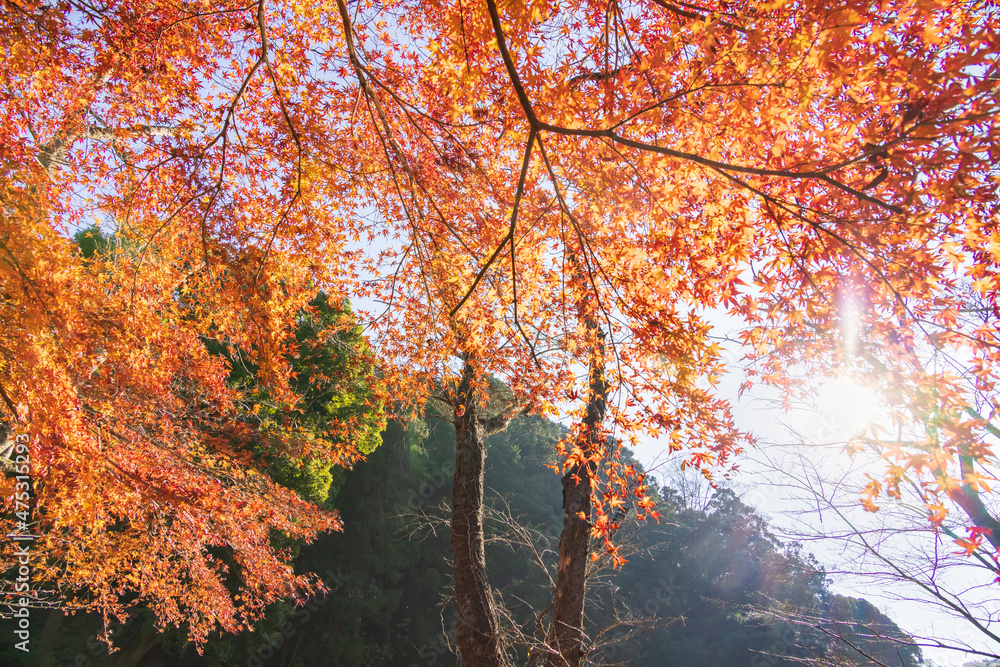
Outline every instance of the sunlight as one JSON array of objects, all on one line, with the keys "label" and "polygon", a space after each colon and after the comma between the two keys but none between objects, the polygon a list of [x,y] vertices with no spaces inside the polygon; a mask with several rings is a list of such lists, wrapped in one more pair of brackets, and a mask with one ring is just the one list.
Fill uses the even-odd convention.
[{"label": "sunlight", "polygon": [[837,430],[844,430],[852,434],[875,428],[884,417],[884,404],[877,393],[848,377],[841,376],[830,380],[821,385],[817,394],[817,408],[824,426]]}]

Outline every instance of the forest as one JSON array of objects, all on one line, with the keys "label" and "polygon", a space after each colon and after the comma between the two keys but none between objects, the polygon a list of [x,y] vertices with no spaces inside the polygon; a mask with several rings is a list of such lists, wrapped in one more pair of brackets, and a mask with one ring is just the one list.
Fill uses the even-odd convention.
[{"label": "forest", "polygon": [[[469,667],[578,667],[588,664],[927,664],[926,652],[988,662],[997,658],[1000,504],[995,494],[1000,434],[1000,197],[1000,9],[985,0],[0,0],[0,561],[4,664],[463,664]],[[872,413],[846,431],[797,438],[793,470],[740,403],[762,393],[786,415],[807,407]],[[768,461],[782,488],[802,495],[801,540],[784,538],[735,488],[771,488],[741,470],[746,460]],[[836,581],[856,574],[922,608],[910,621],[941,614],[962,626],[957,635],[900,628],[868,601],[835,593]],[[657,476],[636,453],[654,450],[702,482]],[[805,544],[833,540],[846,563],[829,575]]]},{"label": "forest", "polygon": [[[209,638],[200,656],[181,630],[156,635],[150,613],[140,611],[112,629],[117,654],[95,639],[101,620],[92,614],[46,621],[43,643],[29,661],[8,650],[2,664],[128,666],[454,665],[454,610],[449,602],[450,573],[445,509],[454,461],[454,428],[431,416],[404,429],[394,422],[383,435],[383,444],[362,464],[333,482],[327,504],[339,508],[346,527],[297,550],[296,567],[321,574],[330,591],[298,607],[282,601],[272,606],[252,631]],[[782,545],[769,531],[765,521],[727,489],[716,490],[707,502],[681,497],[668,487],[650,489],[663,518],[651,527],[626,523],[620,540],[628,549],[629,563],[618,570],[597,562],[588,585],[587,635],[594,639],[589,664],[789,667],[799,665],[917,665],[921,655],[909,636],[867,601],[830,593],[821,567],[795,545]],[[495,587],[503,593],[515,665],[533,664],[529,650],[540,643],[534,618],[548,603],[561,524],[560,499],[549,465],[564,428],[540,417],[519,417],[503,432],[490,437],[487,469],[487,554]],[[314,488],[304,478],[294,488]]]}]

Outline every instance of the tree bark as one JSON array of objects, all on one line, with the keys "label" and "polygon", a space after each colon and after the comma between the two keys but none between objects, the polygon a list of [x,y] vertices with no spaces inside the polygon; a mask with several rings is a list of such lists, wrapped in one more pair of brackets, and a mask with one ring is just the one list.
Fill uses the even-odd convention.
[{"label": "tree bark", "polygon": [[464,364],[460,383],[455,396],[456,462],[453,484],[451,535],[454,564],[454,587],[457,611],[456,643],[466,667],[498,667],[504,663],[496,606],[492,590],[487,579],[483,530],[483,488],[485,449],[483,440],[487,430],[485,420],[479,417],[479,406],[474,387],[476,370],[472,361],[467,358]]},{"label": "tree bark", "polygon": [[[1000,521],[989,512],[982,500],[978,491],[968,483],[963,483],[961,489],[952,492],[951,497],[966,514],[975,526],[986,531],[984,534],[988,542],[996,549],[1000,550]],[[968,475],[974,472],[974,460],[972,456],[966,455],[960,455],[960,468],[963,479]]]},{"label": "tree bark", "polygon": [[[966,514],[976,527],[986,530],[985,536],[994,549],[1000,550],[1000,521],[986,508],[976,488],[965,481],[966,477],[974,472],[975,461],[974,457],[968,454],[960,454],[960,470],[963,481],[961,489],[950,494],[952,498]],[[1000,438],[1000,431],[976,410],[970,406],[966,408],[966,412],[974,418],[981,421],[992,435]]]},{"label": "tree bark", "polygon": [[[553,614],[548,643],[550,651],[547,662],[548,667],[578,667],[585,655],[583,625],[583,613],[586,590],[586,576],[590,547],[591,483],[595,472],[593,462],[575,465],[562,477],[564,519],[559,548],[559,558],[553,606]],[[590,365],[590,382],[587,410],[582,429],[583,449],[589,455],[602,448],[601,426],[605,417],[608,386],[605,379],[603,333],[595,326],[597,338]]]}]

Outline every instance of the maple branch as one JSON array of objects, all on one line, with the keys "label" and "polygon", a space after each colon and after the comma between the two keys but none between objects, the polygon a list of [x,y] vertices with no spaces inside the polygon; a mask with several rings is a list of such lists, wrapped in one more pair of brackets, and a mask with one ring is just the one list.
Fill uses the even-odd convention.
[{"label": "maple branch", "polygon": [[[947,644],[932,638],[919,637],[908,641],[899,637],[894,637],[879,629],[875,626],[864,624],[858,624],[859,627],[880,640],[903,646],[937,648],[994,658],[996,654],[972,648],[968,646],[959,646]],[[776,613],[766,609],[752,608],[759,612],[780,620],[796,625],[815,628],[831,635],[821,624],[831,622],[835,625],[842,625],[844,621],[831,620],[813,615],[802,614]],[[832,635],[836,638],[843,638],[839,635]],[[935,594],[940,600],[941,594]]]},{"label": "maple branch", "polygon": [[[158,137],[173,136],[187,128],[183,126],[172,126],[139,124],[121,128],[89,126],[86,133],[88,138],[113,143],[120,134],[143,134],[150,137]],[[205,132],[207,126],[201,123],[193,123],[190,128]],[[100,119],[95,113],[95,118]]]},{"label": "maple branch", "polygon": [[[590,246],[579,222],[573,214],[563,196],[559,186],[557,177],[545,151],[543,144],[539,138],[539,148],[548,173],[552,181],[554,190],[560,204],[560,208],[570,221],[577,236],[587,270],[588,280],[591,285],[599,310],[603,313],[610,331],[611,327],[610,314],[601,301],[596,279],[588,256],[588,252],[596,258],[596,254]],[[597,264],[598,268],[606,280],[610,283],[612,282],[604,272],[598,261]]]},{"label": "maple branch", "polygon": [[160,31],[161,35],[174,26],[184,22],[199,18],[223,14],[236,14],[253,9],[256,3],[252,3],[248,5],[234,9],[229,9],[199,12],[193,12],[189,11],[182,6],[176,6],[180,11],[184,12],[188,15],[178,19],[162,27]]},{"label": "maple branch", "polygon": [[[904,210],[900,207],[888,203],[854,188],[846,184],[829,177],[826,174],[818,175],[819,180],[827,183],[852,195],[858,199],[869,203],[897,214],[903,214]],[[873,187],[873,184],[868,184],[865,189]]]},{"label": "maple branch", "polygon": [[[873,663],[882,667],[890,667],[885,663],[880,661],[865,651],[854,642],[845,637],[842,628],[842,621],[824,619],[819,617],[793,614],[786,618],[781,615],[762,610],[762,612],[778,619],[798,625],[814,628],[827,635],[834,640],[838,640],[846,644],[853,650]],[[869,635],[887,642],[897,641],[894,638],[883,632],[877,626],[858,623],[856,627],[862,629]],[[832,624],[836,630],[831,630],[823,626],[824,621]],[[772,654],[760,652],[764,655],[772,655]],[[899,642],[905,644],[909,642]]]},{"label": "maple branch", "polygon": [[985,529],[985,536],[995,549],[1000,549],[1000,521],[989,512],[982,500],[978,491],[965,479],[974,473],[974,461],[972,456],[967,454],[960,454],[960,469],[963,480],[962,488],[951,492],[951,497],[977,528]]},{"label": "maple branch", "polygon": [[[489,184],[491,188],[495,189],[494,185],[489,179],[488,175],[473,154],[461,141],[456,140],[449,127],[462,127],[457,125],[443,122],[439,119],[433,117],[416,106],[408,102],[397,94],[395,90],[383,83],[366,68],[360,64],[362,71],[373,83],[386,92],[399,106],[412,126],[425,138],[430,146],[441,159],[446,158],[434,140],[412,116],[410,108],[421,117],[441,127],[446,133],[462,150],[470,159],[476,168]],[[429,204],[437,214],[440,222],[450,230],[455,238],[470,255],[474,254],[462,235],[448,222],[446,217],[421,179],[415,177],[407,170],[407,174],[411,188],[415,185],[427,198]],[[411,191],[411,195],[415,200],[415,196]],[[452,314],[457,310],[462,306],[458,306]],[[404,167],[408,167],[404,160]]]},{"label": "maple branch", "polygon": [[[559,188],[558,179],[546,153],[542,140],[539,137],[539,149],[560,205],[560,209],[570,221],[576,234],[587,270],[587,275],[598,310],[602,315],[608,327],[609,333],[613,329],[610,311],[606,308],[601,298],[597,282],[588,255],[588,250],[593,257],[598,270],[610,286],[614,284],[602,266],[595,251],[590,247],[586,237],[578,221],[569,208]],[[615,362],[620,376],[622,365],[613,336],[610,342],[614,355]],[[574,267],[578,272],[579,266],[575,253],[571,250],[574,260]],[[625,303],[617,291],[612,287],[616,297],[620,303]],[[568,246],[564,237],[563,242]]]},{"label": "maple branch", "polygon": [[269,48],[264,17],[265,0],[260,0],[257,13],[257,24],[261,42],[261,58],[272,82],[279,105],[285,122],[296,146],[296,186],[294,194],[273,229],[263,256],[254,277],[254,284],[256,284],[268,258],[279,228],[286,220],[292,209],[301,196],[302,164],[303,148],[299,134],[293,123],[272,65],[268,57]]},{"label": "maple branch", "polygon": [[344,28],[345,39],[348,49],[349,58],[363,92],[367,98],[371,100],[380,119],[387,137],[397,157],[403,164],[406,171],[410,173],[410,167],[401,148],[394,137],[386,114],[378,98],[371,89],[365,75],[365,69],[361,63],[356,50],[353,34],[353,25],[348,9],[344,0],[337,0],[337,4]]},{"label": "maple branch", "polygon": [[[693,20],[708,21],[710,17],[691,11],[684,10],[677,6],[664,0],[650,0],[656,4],[679,16]],[[737,31],[743,34],[747,34],[747,30],[730,22],[719,20],[720,25]],[[680,3],[690,7],[696,7],[685,3]],[[697,8],[703,11],[708,11],[701,8]]]},{"label": "maple branch", "polygon": [[[641,62],[642,57],[633,43],[628,30],[628,23],[623,14],[619,3],[615,2],[614,8],[616,15],[616,23],[622,24],[622,33],[624,37],[626,45],[632,54],[632,60],[637,63]],[[660,94],[659,86],[657,86],[650,73],[645,69],[640,68],[640,73],[654,95],[659,96]]]},{"label": "maple branch", "polygon": [[706,83],[679,91],[669,96],[647,105],[623,118],[611,126],[612,130],[619,128],[648,112],[661,107],[683,97],[705,90],[736,88],[785,88],[785,83],[752,82],[748,80],[739,82],[725,83]]},{"label": "maple branch", "polygon": [[[235,108],[245,93],[251,81],[262,64],[264,64],[266,55],[266,46],[262,46],[262,50],[261,54],[254,63],[245,77],[235,95],[227,107],[223,125],[219,133],[202,150],[202,155],[222,138],[223,142],[223,161],[225,158],[225,152],[227,141],[227,132],[230,124],[235,114]],[[264,0],[260,0],[257,4],[258,8],[258,19],[263,10]],[[220,183],[222,177],[220,173]]]},{"label": "maple branch", "polygon": [[784,226],[771,209],[769,201],[765,200],[765,207],[777,226],[778,232],[788,254],[800,273],[810,285],[817,296],[822,302],[829,303],[829,300],[816,283],[812,275],[805,266],[801,258],[796,253],[789,240]]},{"label": "maple branch", "polygon": [[[870,268],[882,281],[892,294],[895,301],[914,322],[920,323],[920,319],[916,317],[902,295],[882,269],[875,265],[873,261],[867,257],[852,243],[839,234],[829,229],[821,223],[810,219],[794,209],[787,203],[767,194],[724,170],[716,169],[721,175],[758,196],[768,205],[772,203],[790,215],[803,222],[818,232],[831,237],[847,248],[862,262]],[[789,249],[790,255],[795,259],[787,240],[783,238],[784,242]],[[812,283],[811,277],[806,273],[807,280]],[[815,290],[819,293],[818,287],[813,285]],[[775,219],[776,223],[780,226],[780,222]],[[805,270],[800,266],[800,272]],[[922,329],[926,335],[926,330]]]},{"label": "maple branch", "polygon": [[[386,113],[378,97],[371,88],[368,82],[367,70],[361,62],[354,42],[353,24],[344,0],[336,0],[344,29],[345,41],[348,47],[349,58],[371,113],[371,105],[374,105],[374,110],[382,124],[383,132],[376,132],[387,156],[397,194],[411,224],[414,235],[416,251],[420,255],[420,246],[416,241],[419,231],[405,202],[397,178],[392,158],[386,146],[386,140],[401,164],[409,186],[411,198],[419,210],[419,203],[416,196],[415,185],[426,193],[425,189],[414,176],[413,170],[396,139]],[[431,204],[439,214],[441,220],[464,245],[464,241],[447,223],[444,216],[428,194]],[[430,287],[426,283],[426,277],[421,275],[428,298],[431,292]],[[382,85],[376,80],[376,84]]]},{"label": "maple branch", "polygon": [[569,136],[604,137],[616,142],[636,149],[685,160],[720,170],[764,176],[769,176],[794,179],[818,179],[846,192],[861,200],[902,215],[903,209],[857,190],[828,176],[824,171],[796,172],[744,166],[712,160],[693,153],[672,149],[630,139],[619,134],[612,128],[600,130],[567,128],[539,120],[517,72],[515,64],[508,49],[495,0],[486,0],[496,40],[513,88],[532,128]]},{"label": "maple branch", "polygon": [[0,396],[3,400],[6,405],[11,412],[11,416],[16,419],[17,415],[17,410],[16,406],[2,384],[0,384]]},{"label": "maple branch", "polygon": [[605,72],[584,72],[570,78],[568,82],[571,86],[582,81],[605,81],[613,78],[623,71],[634,71],[634,67],[621,67]]},{"label": "maple branch", "polygon": [[987,419],[977,411],[970,407],[966,407],[967,413],[974,418],[984,422],[984,428],[986,428],[988,432],[997,437],[1000,437],[1000,429],[989,423]]},{"label": "maple branch", "polygon": [[399,279],[399,275],[411,250],[416,240],[406,246],[398,262],[390,280],[390,288],[389,301],[383,302],[386,307],[380,315],[373,320],[371,324],[366,324],[366,329],[373,324],[392,311],[395,300],[396,286]]},{"label": "maple branch", "polygon": [[[420,230],[403,194],[399,180],[399,176],[391,156],[383,133],[376,128],[376,135],[387,158],[387,165],[392,179],[392,183],[412,233],[412,246],[419,261],[423,266],[428,264],[421,247],[420,240]],[[427,281],[426,272],[420,272],[419,277],[430,304],[433,300],[431,288]],[[377,123],[371,104],[371,98],[365,94],[365,103],[373,123]],[[412,180],[408,180],[411,187],[411,198],[415,199],[412,184]]]},{"label": "maple branch", "polygon": [[694,12],[688,11],[674,5],[663,0],[650,0],[653,2],[679,16],[686,18],[697,20],[704,20],[704,16],[701,15]]},{"label": "maple branch", "polygon": [[[878,145],[866,144],[863,152],[856,156],[820,170],[821,174],[829,174],[867,159],[878,157],[887,157],[888,153],[888,149],[897,145],[910,138],[904,134],[899,136],[891,141]],[[870,184],[865,189],[872,187]]]},{"label": "maple branch", "polygon": [[[371,82],[384,91],[404,109],[411,109],[420,116],[444,128],[465,128],[478,127],[489,124],[488,121],[484,121],[467,123],[451,122],[445,119],[434,117],[415,103],[401,97],[400,93],[380,80],[368,67],[361,65],[363,71]],[[425,131],[418,125],[413,125],[427,138]],[[458,142],[449,131],[449,137]],[[438,147],[434,146],[436,152]],[[459,147],[465,149],[464,145]]]},{"label": "maple branch", "polygon": [[[523,328],[519,319],[518,310],[517,278],[516,265],[516,245],[512,240],[510,249],[511,267],[512,300],[513,316],[514,324],[525,343],[527,344],[533,360],[537,368],[541,369],[541,364],[537,356],[534,342],[530,340]],[[513,220],[510,235],[513,240]]]},{"label": "maple branch", "polygon": [[566,128],[539,121],[539,128],[550,132],[569,136],[602,137],[635,149],[681,159],[715,169],[715,170],[792,179],[817,179],[844,191],[859,199],[898,214],[904,213],[903,209],[866,194],[830,177],[823,171],[793,172],[789,171],[744,166],[713,160],[696,154],[660,146],[627,138],[610,129],[599,130]]},{"label": "maple branch", "polygon": [[[434,141],[413,117],[408,110],[411,108],[424,118],[435,123],[440,123],[437,119],[433,118],[397,95],[395,91],[384,84],[369,72],[363,65],[362,69],[375,84],[384,90],[401,108],[412,126],[424,137],[440,158],[445,158]],[[425,195],[430,206],[438,216],[438,221],[448,229],[455,238],[470,255],[474,254],[465,239],[448,220],[423,181],[407,171],[407,179],[411,189],[410,196],[416,202],[416,195],[413,191],[414,186]],[[462,142],[456,142],[468,156],[469,153]],[[485,175],[483,168],[476,162],[476,168]],[[402,194],[397,185],[397,193],[402,200]],[[445,129],[449,136],[453,138],[450,131]]]},{"label": "maple branch", "polygon": [[[182,210],[190,204],[196,199],[204,194],[208,190],[201,190],[194,193],[166,218],[162,224],[151,234],[144,245],[139,261],[133,274],[133,283],[130,295],[130,310],[134,309],[134,301],[136,293],[139,274],[149,249],[152,242],[159,233],[168,226],[170,222],[180,214]],[[203,238],[203,252],[207,253],[207,249],[204,248],[204,236]]]},{"label": "maple branch", "polygon": [[532,150],[537,134],[535,128],[531,127],[526,145],[514,201],[508,232],[490,257],[480,270],[464,296],[448,315],[453,318],[471,296],[486,272],[496,259],[508,242],[512,242],[512,254],[515,230],[520,204],[522,198]]},{"label": "maple branch", "polygon": [[516,406],[509,411],[505,411],[491,417],[486,418],[478,417],[478,423],[484,428],[484,435],[490,435],[505,430],[513,418],[520,415],[525,415],[530,412],[530,408],[526,407]]},{"label": "maple branch", "polygon": [[[260,54],[241,83],[232,100],[226,108],[226,116],[222,124],[222,128],[216,136],[202,150],[202,154],[217,143],[219,139],[223,139],[223,159],[225,159],[225,152],[227,131],[232,120],[236,113],[236,106],[242,98],[255,74],[267,60],[267,38],[263,30],[264,0],[258,0],[256,20],[261,39],[261,47]],[[220,183],[222,178],[220,173]]]},{"label": "maple branch", "polygon": [[520,103],[533,129],[538,129],[540,125],[531,103],[521,82],[512,58],[507,46],[505,37],[495,0],[486,0],[496,41],[507,71]]},{"label": "maple branch", "polygon": [[[81,122],[70,119],[63,122],[57,130],[50,141],[39,149],[36,159],[51,177],[56,166],[64,163],[72,144],[84,131],[80,128]],[[96,75],[92,85],[92,93],[96,93],[111,77],[110,71],[106,70]],[[84,114],[91,108],[88,100],[85,106],[78,110]]]},{"label": "maple branch", "polygon": [[35,294],[38,303],[45,314],[53,331],[55,340],[62,351],[67,352],[62,340],[61,336],[58,335],[58,328],[56,324],[54,315],[47,305],[35,283],[28,275],[17,258],[6,244],[6,238],[0,238],[0,246],[9,258],[2,260],[9,266],[15,269],[23,282],[28,285]]},{"label": "maple branch", "polygon": [[225,175],[228,147],[228,130],[235,116],[235,108],[244,95],[256,73],[267,58],[267,42],[263,27],[263,16],[265,0],[259,0],[257,4],[257,13],[256,20],[260,31],[261,41],[261,53],[243,79],[239,88],[227,107],[223,124],[220,130],[211,141],[201,148],[200,153],[203,156],[221,140],[221,157],[218,177],[211,191],[212,195],[206,206],[200,222],[201,240],[205,266],[209,263],[207,240],[207,218],[222,188]]},{"label": "maple branch", "polygon": [[[415,105],[402,98],[392,87],[386,85],[359,61],[355,64],[360,70],[359,79],[364,85],[366,80],[370,81],[380,88],[396,102],[411,124],[427,141],[430,146],[441,159],[445,157],[433,139],[414,118],[410,111],[442,128],[449,138],[453,139],[471,161],[479,173],[485,178],[491,189],[495,191],[495,186],[474,154],[460,141],[456,140],[450,127],[474,127],[482,123],[460,124],[448,123],[432,116]],[[411,189],[411,198],[416,201],[415,187],[425,195],[430,206],[438,216],[439,222],[447,228],[455,238],[470,255],[474,254],[462,234],[451,224],[421,179],[415,177],[410,168],[398,145],[393,142],[393,150],[401,160]],[[451,311],[452,318],[469,297],[503,246],[502,244],[477,277],[474,285],[465,296],[460,304]],[[383,144],[383,150],[388,158],[396,187],[396,191],[407,213],[407,217],[412,221],[412,217],[405,203],[391,163],[392,159],[379,132],[379,139]],[[379,116],[382,121],[385,132],[392,142],[393,134],[386,117],[379,105]],[[415,235],[420,232],[415,224],[411,226]],[[371,98],[365,86],[366,100]],[[380,104],[378,100],[374,99],[376,106]]]}]

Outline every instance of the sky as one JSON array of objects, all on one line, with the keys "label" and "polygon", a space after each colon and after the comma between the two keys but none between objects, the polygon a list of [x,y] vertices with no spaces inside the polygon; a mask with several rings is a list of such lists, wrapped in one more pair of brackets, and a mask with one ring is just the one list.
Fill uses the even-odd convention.
[{"label": "sky", "polygon": [[[995,619],[989,630],[1000,635],[1000,585],[989,572],[961,554],[951,538],[929,529],[921,504],[905,494],[900,504],[879,499],[880,511],[873,514],[861,508],[859,491],[867,474],[883,470],[885,464],[875,455],[850,457],[842,448],[851,431],[880,420],[879,397],[842,378],[819,390],[825,409],[783,410],[775,392],[759,387],[737,397],[741,377],[738,348],[727,350],[732,371],[722,383],[722,394],[732,402],[737,425],[754,433],[759,439],[757,447],[738,458],[739,470],[726,483],[768,519],[775,533],[786,542],[802,541],[805,551],[814,554],[830,575],[833,593],[868,599],[910,634],[939,639],[944,643],[965,645],[1000,654],[1000,646],[944,605],[928,602],[933,599],[916,585],[903,583],[885,573],[889,567],[858,547],[858,538],[845,539],[853,525],[905,570],[925,573],[936,564],[935,581],[942,590],[955,593],[953,600],[967,603],[971,611]],[[668,483],[679,474],[699,475],[695,472],[680,473],[677,464],[681,455],[666,456],[656,442],[648,441],[636,450],[636,457]],[[923,648],[924,657],[943,667],[956,667],[983,657],[952,650]],[[832,498],[842,517],[811,495],[809,488],[820,490],[824,497]],[[945,525],[958,523],[958,515],[951,515]]]}]

